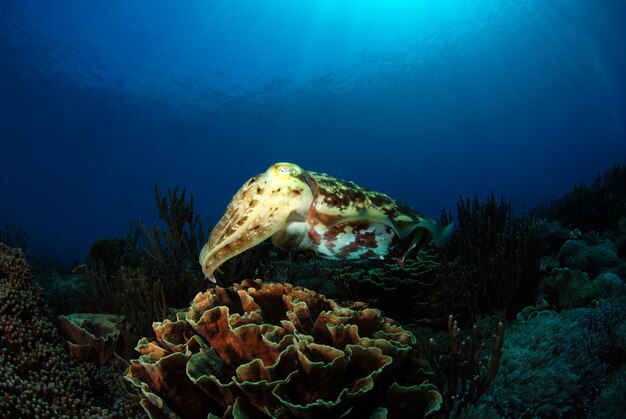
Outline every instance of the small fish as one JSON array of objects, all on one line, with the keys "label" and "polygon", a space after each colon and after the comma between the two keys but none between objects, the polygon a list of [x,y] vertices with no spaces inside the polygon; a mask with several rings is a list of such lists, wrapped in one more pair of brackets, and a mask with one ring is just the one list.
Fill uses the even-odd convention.
[{"label": "small fish", "polygon": [[381,193],[361,187],[352,182],[336,179],[326,174],[307,171],[292,163],[278,163],[271,166],[267,171],[248,180],[233,197],[224,214],[216,225],[200,254],[199,261],[206,276],[214,282],[213,272],[227,260],[271,237],[274,245],[283,248],[296,248],[306,250],[326,259],[355,261],[396,260],[401,266],[410,252],[424,245],[432,238],[435,245],[443,246],[453,232],[453,224],[443,227],[435,221],[425,217],[409,207]]}]

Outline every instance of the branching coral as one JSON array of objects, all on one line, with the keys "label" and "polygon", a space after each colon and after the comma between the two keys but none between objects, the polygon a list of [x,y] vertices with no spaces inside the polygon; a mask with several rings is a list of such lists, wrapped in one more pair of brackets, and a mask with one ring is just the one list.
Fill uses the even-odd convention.
[{"label": "branching coral", "polygon": [[260,281],[247,281],[229,288],[215,288],[197,295],[188,311],[178,313],[177,320],[153,324],[157,340],[142,339],[137,347],[142,357],[132,361],[126,377],[141,393],[143,407],[154,416],[183,415],[187,417],[205,417],[209,414],[231,417],[340,417],[369,417],[375,413],[380,417],[421,417],[439,410],[441,397],[435,386],[426,382],[428,375],[427,364],[413,335],[400,327],[374,309],[349,309],[307,289],[279,284],[264,284]]},{"label": "branching coral", "polygon": [[[47,308],[38,286],[32,283],[30,270],[22,252],[0,244],[0,417],[126,417],[135,416],[137,412],[117,383],[111,388],[111,374],[90,364],[80,364],[69,357],[56,330],[47,317]],[[114,399],[119,399],[114,408]]]}]

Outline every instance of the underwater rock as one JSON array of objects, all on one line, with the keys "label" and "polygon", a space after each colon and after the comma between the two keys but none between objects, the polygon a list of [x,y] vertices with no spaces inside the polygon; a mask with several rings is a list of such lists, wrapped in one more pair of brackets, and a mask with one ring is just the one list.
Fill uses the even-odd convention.
[{"label": "underwater rock", "polygon": [[355,418],[368,417],[375,413],[380,417],[422,417],[439,409],[442,398],[437,388],[428,382],[428,365],[414,336],[374,309],[352,310],[307,289],[288,285],[247,280],[230,288],[215,288],[197,295],[189,309],[178,313],[177,320],[153,323],[156,340],[143,338],[136,348],[142,354],[139,359],[131,361],[126,377],[142,396],[142,407],[155,416],[206,417],[211,414],[226,417],[337,417]]},{"label": "underwater rock", "polygon": [[93,361],[101,365],[110,359],[113,355],[118,338],[120,334],[120,325],[124,320],[123,316],[118,315],[95,313],[76,313],[72,314],[59,316],[59,329],[66,342],[69,353],[75,358],[81,361]]}]

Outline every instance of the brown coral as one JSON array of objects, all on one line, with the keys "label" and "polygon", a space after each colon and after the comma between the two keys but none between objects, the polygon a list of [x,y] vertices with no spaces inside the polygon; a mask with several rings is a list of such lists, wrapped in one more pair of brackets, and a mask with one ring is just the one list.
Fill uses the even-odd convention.
[{"label": "brown coral", "polygon": [[59,316],[59,329],[62,335],[66,338],[68,350],[73,357],[81,361],[93,361],[101,365],[110,359],[113,355],[117,340],[120,334],[120,325],[124,320],[123,316],[107,314],[93,313],[75,313],[73,314]]},{"label": "brown coral", "polygon": [[126,378],[140,391],[144,408],[154,416],[181,415],[188,417],[206,417],[209,413],[227,417],[259,416],[286,417],[369,417],[375,413],[380,417],[422,417],[439,409],[441,397],[436,387],[426,382],[426,362],[413,335],[385,317],[376,309],[352,309],[341,306],[319,294],[303,288],[248,280],[231,288],[216,288],[197,295],[188,311],[178,313],[177,320],[153,324],[156,340],[141,339],[137,347],[142,357],[132,361]]}]

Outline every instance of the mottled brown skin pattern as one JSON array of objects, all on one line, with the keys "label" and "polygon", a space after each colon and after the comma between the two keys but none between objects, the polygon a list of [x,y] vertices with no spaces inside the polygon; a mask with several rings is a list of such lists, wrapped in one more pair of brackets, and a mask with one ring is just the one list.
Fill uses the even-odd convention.
[{"label": "mottled brown skin pattern", "polygon": [[[391,243],[386,243],[388,250],[385,259],[402,259],[415,234],[422,234],[415,230],[404,230],[408,226],[412,226],[418,223],[422,216],[411,208],[381,193],[364,188],[352,182],[334,178],[322,173],[304,172],[304,180],[311,187],[314,197],[307,214],[309,240],[318,248],[323,242],[330,251],[336,250],[336,243],[339,235],[346,232],[346,228],[351,228],[354,241],[340,249],[336,256],[340,258],[355,260],[355,254],[359,254],[356,260],[380,260],[382,256],[374,251],[378,246],[376,234],[366,230],[370,225],[369,215],[372,208],[379,208],[380,216],[388,218],[399,231],[395,231],[389,226],[385,226],[385,231],[392,236]],[[327,230],[321,234],[315,227],[321,225],[325,226]],[[346,215],[357,218],[350,221],[341,221]],[[357,220],[362,213],[364,220]],[[406,234],[403,239],[397,234]],[[362,249],[368,249],[365,253]]]},{"label": "mottled brown skin pattern", "polygon": [[[229,204],[223,215],[220,219],[218,223],[214,228],[208,240],[209,246],[213,246],[220,241],[234,233],[240,225],[241,227],[247,218],[248,217],[242,214],[243,209],[233,199]],[[259,177],[258,175],[248,180],[238,193],[247,200],[251,194],[251,186]],[[253,206],[257,204],[253,199],[249,202]],[[237,223],[233,223],[233,220],[237,220]]]},{"label": "mottled brown skin pattern", "polygon": [[[320,204],[331,207],[343,212],[350,208],[363,209],[370,207],[379,207],[391,221],[398,227],[403,227],[409,225],[415,225],[424,217],[410,207],[389,197],[385,194],[362,187],[352,182],[334,178],[322,173],[308,172],[307,182],[311,187],[316,197],[312,204],[311,209]],[[338,218],[325,214],[321,214],[317,212],[315,218],[328,226],[333,224]],[[400,220],[401,216],[408,216],[411,220]]]}]

